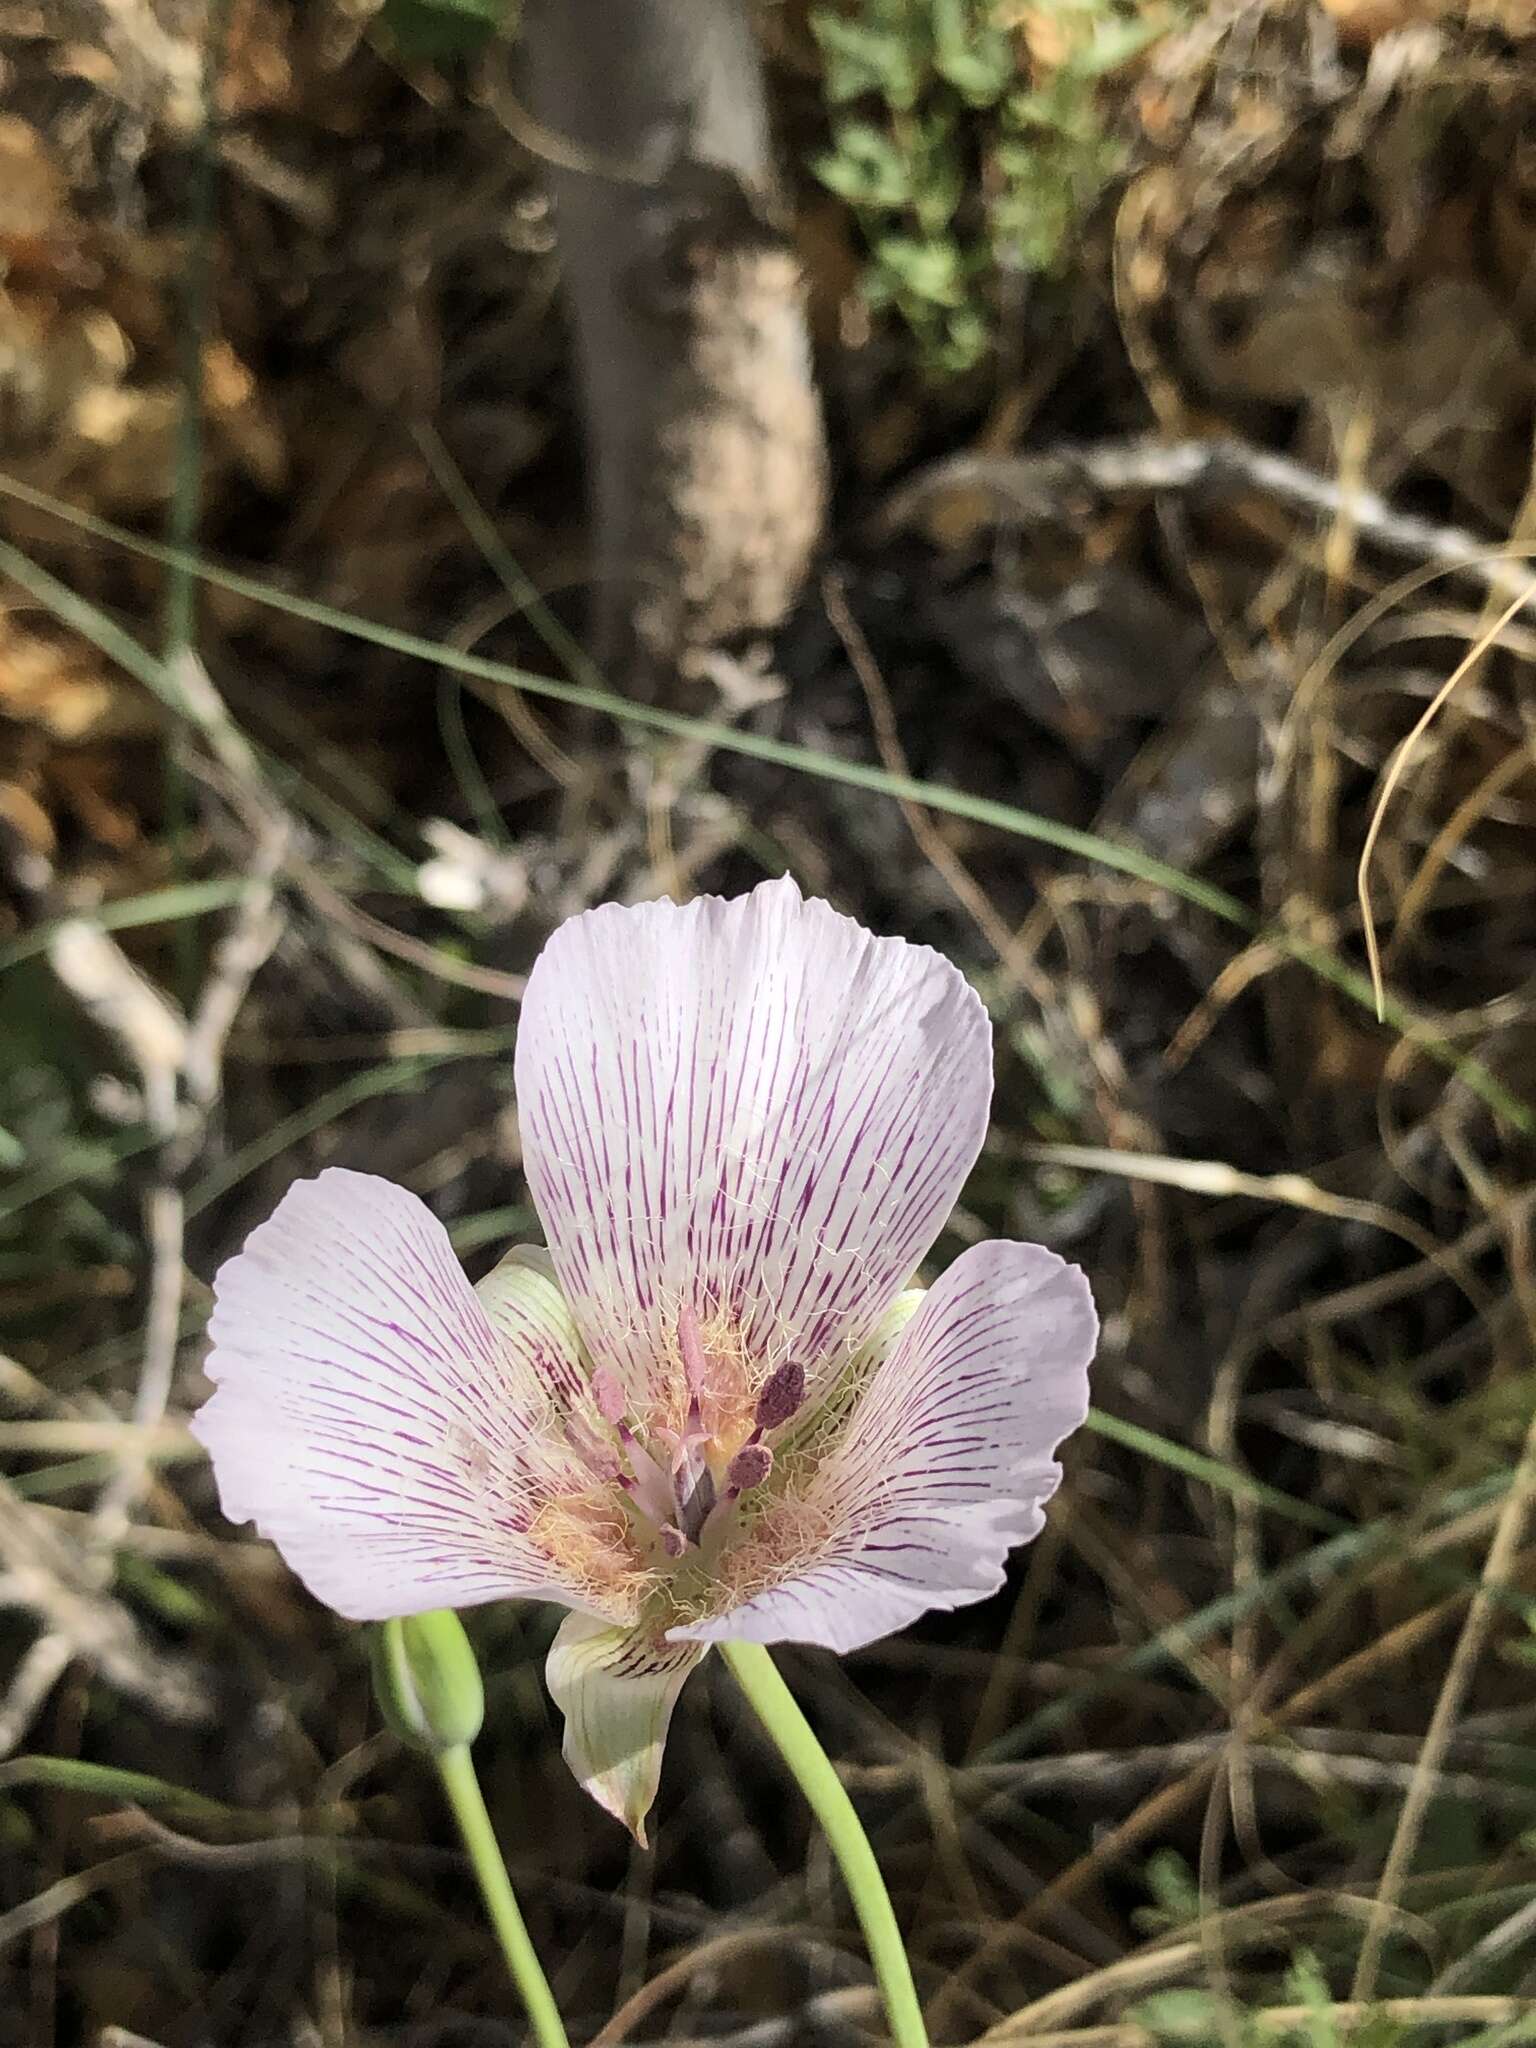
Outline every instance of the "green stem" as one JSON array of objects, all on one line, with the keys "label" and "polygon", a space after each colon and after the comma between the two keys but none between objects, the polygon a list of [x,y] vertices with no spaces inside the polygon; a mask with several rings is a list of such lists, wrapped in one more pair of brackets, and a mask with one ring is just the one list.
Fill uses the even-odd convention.
[{"label": "green stem", "polygon": [[508,1875],[478,1781],[467,1743],[441,1751],[436,1758],[442,1782],[483,1896],[487,1912],[541,2048],[570,2048],[560,2014],[529,1936]]},{"label": "green stem", "polygon": [[897,2048],[928,2048],[928,2039],[906,1951],[881,1872],[860,1820],[836,1771],[764,1647],[754,1644],[730,1641],[719,1646],[728,1666],[798,1782],[837,1859],[858,1914]]}]

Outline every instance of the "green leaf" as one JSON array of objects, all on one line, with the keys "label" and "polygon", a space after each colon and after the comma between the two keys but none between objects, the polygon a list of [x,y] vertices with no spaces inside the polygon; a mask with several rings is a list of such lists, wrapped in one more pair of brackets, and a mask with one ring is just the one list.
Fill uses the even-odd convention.
[{"label": "green leaf", "polygon": [[490,41],[507,20],[511,0],[385,0],[378,19],[402,57],[419,61],[440,62],[472,55]]},{"label": "green leaf", "polygon": [[0,1793],[15,1788],[39,1787],[127,1801],[140,1806],[177,1805],[209,1818],[225,1818],[236,1810],[174,1783],[142,1772],[85,1761],[77,1758],[42,1754],[23,1754],[0,1764]]},{"label": "green leaf", "polygon": [[961,299],[962,269],[958,248],[951,242],[922,241],[906,236],[893,235],[881,238],[875,249],[877,260],[898,278],[904,287],[919,298],[941,305],[958,305]]},{"label": "green leaf", "polygon": [[1011,37],[977,17],[975,8],[964,0],[933,0],[934,67],[939,75],[975,107],[995,106],[1018,71]]},{"label": "green leaf", "polygon": [[1128,2011],[1127,2018],[1143,2027],[1163,2041],[1181,2043],[1202,2043],[1220,2039],[1217,2001],[1211,1993],[1193,1987],[1166,1990],[1153,1994]]},{"label": "green leaf", "polygon": [[1340,2036],[1332,2015],[1332,1994],[1317,1957],[1311,1950],[1303,1949],[1296,1955],[1284,1978],[1286,2003],[1302,2005],[1309,2014],[1303,2031],[1310,2048],[1340,2048]]},{"label": "green leaf", "polygon": [[1080,77],[1095,78],[1106,76],[1137,55],[1164,31],[1155,21],[1130,19],[1119,21],[1101,18],[1095,25],[1093,35],[1087,46],[1073,55],[1069,68]]},{"label": "green leaf", "polygon": [[824,154],[815,165],[817,175],[829,188],[856,205],[890,209],[905,207],[912,195],[908,163],[884,131],[866,122],[849,121],[838,127],[834,151]]},{"label": "green leaf", "polygon": [[885,31],[825,9],[811,16],[811,26],[824,56],[823,90],[829,103],[835,106],[866,95],[877,95],[893,108],[906,111],[916,103],[921,87],[920,53],[911,36],[900,31]]}]

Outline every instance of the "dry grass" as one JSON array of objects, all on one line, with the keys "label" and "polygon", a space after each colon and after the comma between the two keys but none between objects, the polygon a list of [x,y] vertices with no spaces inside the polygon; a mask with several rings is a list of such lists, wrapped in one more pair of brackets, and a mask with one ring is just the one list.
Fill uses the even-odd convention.
[{"label": "dry grass", "polygon": [[[955,390],[929,427],[898,337],[824,364],[845,482],[839,566],[761,663],[722,656],[668,730],[606,716],[578,654],[581,500],[547,225],[488,78],[391,65],[346,9],[233,8],[202,368],[209,395],[194,528],[207,555],[256,579],[197,587],[195,646],[162,650],[163,579],[150,561],[10,498],[0,630],[0,1146],[0,1843],[0,2042],[202,2044],[510,2044],[520,2028],[430,1780],[376,1730],[359,1642],[222,1522],[183,1420],[196,1401],[208,1277],[295,1174],[338,1161],[402,1179],[447,1217],[473,1270],[530,1233],[507,1066],[521,974],[557,920],[599,898],[745,885],[781,866],[872,924],[943,946],[985,993],[999,1042],[995,1133],[939,1255],[993,1232],[1046,1238],[1088,1267],[1106,1312],[1096,1429],[1079,1437],[1052,1521],[999,1598],[846,1661],[790,1652],[784,1664],[854,1787],[896,1891],[936,2038],[1096,2047],[1536,2040],[1536,1530],[1529,1515],[1536,1218],[1536,642],[1510,582],[1531,547],[1529,47],[1490,17],[1334,48],[1323,8],[1246,7],[1150,57],[1125,118],[1138,132],[1118,216],[1023,344],[1052,343],[1050,374]],[[724,1683],[696,1679],[676,1722],[651,1856],[636,1854],[567,1779],[539,1674],[552,1617],[510,1607],[473,1618],[492,1703],[480,1755],[492,1808],[575,2039],[850,2043],[879,2029],[845,1902],[753,1727]],[[1,221],[7,348],[0,407],[6,473],[142,535],[163,534],[176,461],[192,121],[151,37],[117,97],[65,63],[59,38],[0,12],[12,123],[0,139],[31,224]],[[1376,1022],[1355,879],[1375,819],[1371,899],[1389,1003]],[[1220,440],[1226,463],[1147,477],[1147,428],[1180,445]],[[1098,452],[981,476],[1016,437]],[[1397,753],[1470,649],[1476,656],[1412,754]],[[423,635],[434,660],[357,622]],[[544,675],[590,694],[541,700]]]}]

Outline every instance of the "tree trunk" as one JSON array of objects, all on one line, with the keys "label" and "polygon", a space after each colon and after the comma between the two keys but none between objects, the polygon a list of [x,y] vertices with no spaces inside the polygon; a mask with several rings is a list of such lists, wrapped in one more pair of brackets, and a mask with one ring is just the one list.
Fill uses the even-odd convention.
[{"label": "tree trunk", "polygon": [[796,263],[785,240],[758,53],[744,0],[529,0],[525,23],[533,113],[547,133],[548,167],[582,380],[593,523],[594,635],[600,654],[648,695],[687,669],[689,652],[777,626],[790,606],[819,535],[825,500],[825,452]]}]

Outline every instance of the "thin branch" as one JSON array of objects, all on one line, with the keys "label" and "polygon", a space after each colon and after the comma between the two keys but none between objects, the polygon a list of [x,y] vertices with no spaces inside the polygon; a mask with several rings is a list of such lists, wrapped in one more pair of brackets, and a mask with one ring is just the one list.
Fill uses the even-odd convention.
[{"label": "thin branch", "polygon": [[1030,456],[958,455],[929,465],[893,493],[879,515],[879,526],[886,534],[912,524],[930,500],[941,493],[960,490],[989,493],[1020,518],[1033,519],[1081,515],[1083,498],[1110,498],[1147,493],[1207,494],[1225,499],[1256,492],[1296,511],[1333,519],[1347,518],[1361,538],[1392,555],[1463,572],[1499,599],[1515,598],[1536,615],[1528,580],[1510,565],[1532,551],[1486,543],[1467,531],[1401,512],[1376,491],[1342,484],[1289,459],[1225,438],[1171,442],[1139,437],[1122,441],[1061,447]]}]

